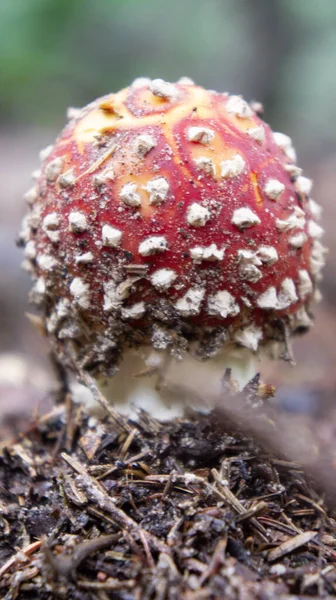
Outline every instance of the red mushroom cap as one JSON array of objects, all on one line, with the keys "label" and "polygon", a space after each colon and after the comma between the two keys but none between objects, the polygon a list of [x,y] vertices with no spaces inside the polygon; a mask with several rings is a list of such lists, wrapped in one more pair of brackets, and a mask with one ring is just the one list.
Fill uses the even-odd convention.
[{"label": "red mushroom cap", "polygon": [[320,207],[309,198],[311,183],[295,164],[295,152],[288,136],[273,132],[241,97],[207,91],[185,78],[174,84],[158,80],[138,79],[128,88],[97,100],[81,110],[72,110],[70,120],[53,147],[42,153],[42,168],[35,187],[26,194],[32,210],[25,221],[21,235],[25,248],[26,263],[36,279],[31,298],[42,305],[47,328],[61,357],[74,357],[96,374],[111,372],[126,347],[147,345],[159,349],[190,350],[191,345],[200,357],[207,357],[229,342],[245,346],[253,351],[272,340],[283,340],[285,326],[290,333],[309,326],[310,306],[324,261],[324,249],[319,240],[323,230],[317,223]]}]

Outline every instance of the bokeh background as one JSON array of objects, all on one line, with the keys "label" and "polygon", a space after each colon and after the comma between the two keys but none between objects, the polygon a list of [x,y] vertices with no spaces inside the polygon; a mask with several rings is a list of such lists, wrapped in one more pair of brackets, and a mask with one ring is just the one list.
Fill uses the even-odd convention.
[{"label": "bokeh background", "polygon": [[323,287],[324,300],[317,311],[314,330],[295,344],[297,366],[294,370],[287,365],[269,364],[263,367],[264,379],[279,384],[278,401],[292,410],[307,410],[318,413],[333,399],[336,382],[336,329],[335,306],[336,282],[336,75],[336,0],[0,0],[0,167],[2,174],[0,192],[0,410],[7,424],[18,414],[25,419],[38,399],[42,401],[53,380],[47,357],[47,347],[24,315],[29,284],[28,276],[20,270],[21,254],[14,242],[25,207],[22,197],[30,185],[30,174],[38,165],[38,150],[52,142],[64,123],[67,106],[82,106],[96,97],[126,86],[137,76],[159,77],[173,81],[186,74],[204,87],[241,94],[248,100],[260,100],[265,106],[265,120],[277,131],[283,131],[293,137],[299,158],[299,164],[315,181],[314,196],[324,207],[325,240],[330,249]]}]

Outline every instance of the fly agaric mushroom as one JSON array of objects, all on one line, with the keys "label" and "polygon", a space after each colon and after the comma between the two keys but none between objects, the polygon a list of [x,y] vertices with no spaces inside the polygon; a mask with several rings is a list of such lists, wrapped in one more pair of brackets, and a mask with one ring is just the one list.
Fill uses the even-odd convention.
[{"label": "fly agaric mushroom", "polygon": [[[231,368],[241,389],[255,373],[255,360],[263,350],[282,355],[289,336],[310,328],[311,306],[318,294],[317,286],[324,263],[325,250],[321,244],[320,207],[310,196],[312,181],[301,174],[289,136],[274,132],[259,118],[260,104],[247,104],[241,97],[204,90],[185,77],[175,84],[142,78],[120,92],[102,97],[81,110],[71,109],[69,122],[54,145],[41,153],[42,169],[35,174],[36,183],[26,196],[30,207],[20,237],[25,249],[25,264],[35,280],[30,299],[42,308],[45,327],[58,358],[74,373],[79,367],[93,375],[116,404],[156,398],[154,374],[163,373],[173,384],[182,380],[194,389],[218,387],[226,366]],[[141,371],[143,378],[133,378]]]}]

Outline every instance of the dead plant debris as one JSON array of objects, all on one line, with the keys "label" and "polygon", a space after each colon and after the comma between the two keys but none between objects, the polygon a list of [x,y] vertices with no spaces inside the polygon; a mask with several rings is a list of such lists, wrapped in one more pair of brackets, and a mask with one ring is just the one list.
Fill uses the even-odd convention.
[{"label": "dead plant debris", "polygon": [[72,404],[68,397],[64,407],[58,406],[48,415],[34,422],[27,432],[0,450],[0,597],[6,600],[46,600],[56,598],[75,600],[193,600],[301,598],[328,597],[336,595],[336,523],[333,512],[316,491],[298,461],[271,454],[242,432],[232,430],[223,417],[194,415],[163,425],[142,412],[136,422],[126,422],[111,412],[103,419],[94,418]]}]

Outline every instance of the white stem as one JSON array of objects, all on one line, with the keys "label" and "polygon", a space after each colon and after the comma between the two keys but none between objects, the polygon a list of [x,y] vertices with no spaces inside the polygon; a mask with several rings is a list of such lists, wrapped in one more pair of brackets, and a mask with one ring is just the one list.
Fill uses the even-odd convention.
[{"label": "white stem", "polygon": [[[232,377],[240,390],[253,378],[257,371],[257,357],[250,350],[233,348],[223,350],[220,354],[210,359],[201,361],[188,354],[184,355],[183,360],[172,360],[167,362],[167,355],[163,353],[150,353],[145,347],[141,355],[131,351],[126,354],[120,366],[119,372],[112,378],[99,382],[100,389],[107,399],[113,404],[115,409],[122,414],[136,418],[134,407],[140,407],[156,418],[164,421],[176,417],[182,416],[186,405],[192,406],[198,410],[207,411],[211,406],[200,406],[199,402],[192,402],[198,398],[207,399],[221,392],[221,381],[227,367],[232,369]],[[85,393],[84,403],[89,403],[91,411],[96,412],[97,407],[90,394]],[[159,368],[150,375],[134,376],[155,365]],[[155,388],[161,373],[162,385],[159,390]],[[74,395],[78,397],[78,388]],[[186,389],[189,393],[186,401]]]}]

